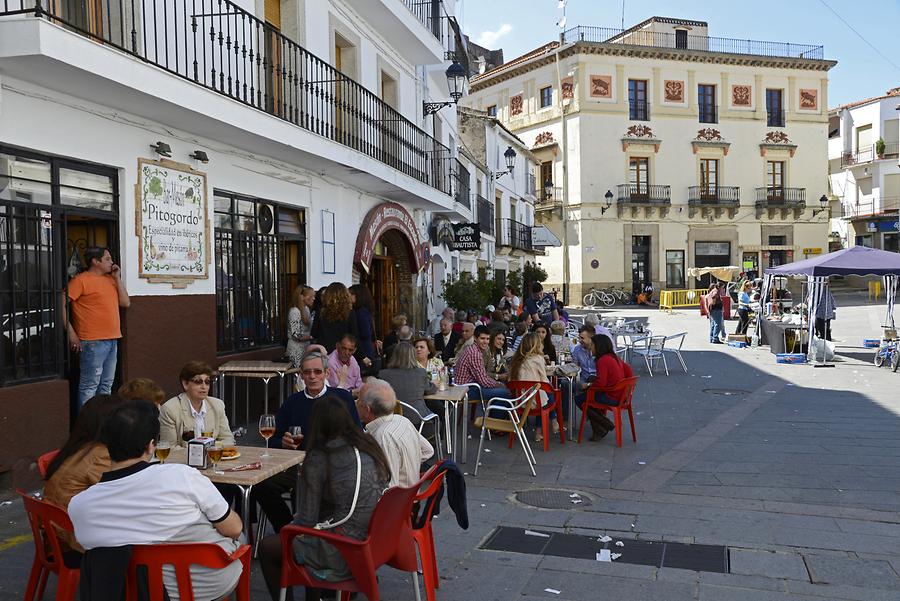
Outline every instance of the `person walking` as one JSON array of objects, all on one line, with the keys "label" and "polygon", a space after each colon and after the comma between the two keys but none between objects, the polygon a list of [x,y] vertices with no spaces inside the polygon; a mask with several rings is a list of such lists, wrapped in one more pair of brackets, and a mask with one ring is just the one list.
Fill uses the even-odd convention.
[{"label": "person walking", "polygon": [[358,336],[358,346],[355,356],[362,370],[364,375],[370,375],[377,372],[380,367],[379,354],[381,342],[376,338],[373,316],[373,300],[370,292],[364,284],[353,284],[349,289],[357,322]]},{"label": "person walking", "polygon": [[751,303],[750,292],[753,286],[749,281],[745,280],[741,286],[738,293],[738,310],[739,322],[735,333],[739,335],[746,335],[749,325],[750,319]]},{"label": "person walking", "polygon": [[116,373],[118,341],[122,336],[119,309],[130,307],[130,299],[121,276],[121,269],[112,259],[109,249],[104,247],[89,247],[84,254],[87,269],[73,278],[68,284],[67,291],[70,313],[65,325],[71,350],[81,354],[78,399],[79,409],[89,399],[98,394],[110,394]]},{"label": "person walking", "polygon": [[710,286],[708,293],[704,298],[707,312],[707,316],[710,322],[710,327],[709,342],[713,344],[723,344],[721,337],[724,333],[723,303],[722,296],[724,293],[722,284],[719,281]]}]

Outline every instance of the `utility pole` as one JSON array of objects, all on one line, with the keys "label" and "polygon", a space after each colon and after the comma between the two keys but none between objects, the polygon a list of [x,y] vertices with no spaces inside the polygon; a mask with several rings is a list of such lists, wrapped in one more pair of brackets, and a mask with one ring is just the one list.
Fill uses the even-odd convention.
[{"label": "utility pole", "polygon": [[564,33],[561,29],[559,36],[559,44],[556,50],[555,55],[557,78],[557,86],[560,110],[562,155],[561,167],[562,175],[562,197],[561,216],[563,237],[562,241],[563,245],[563,301],[567,306],[569,302],[570,265],[569,254],[568,226],[567,222],[568,214],[568,192],[569,184],[567,170],[567,155],[568,151],[566,117],[566,113],[562,90],[560,66],[560,50],[564,43]]}]

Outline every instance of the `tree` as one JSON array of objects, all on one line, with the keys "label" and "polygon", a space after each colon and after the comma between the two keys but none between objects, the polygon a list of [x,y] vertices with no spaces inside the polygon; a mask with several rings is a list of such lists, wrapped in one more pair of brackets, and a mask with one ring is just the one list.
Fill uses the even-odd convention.
[{"label": "tree", "polygon": [[445,281],[441,297],[449,306],[457,310],[474,311],[481,315],[487,305],[496,303],[500,296],[496,292],[496,282],[484,274],[479,274],[476,278],[468,273],[462,273],[456,281]]}]

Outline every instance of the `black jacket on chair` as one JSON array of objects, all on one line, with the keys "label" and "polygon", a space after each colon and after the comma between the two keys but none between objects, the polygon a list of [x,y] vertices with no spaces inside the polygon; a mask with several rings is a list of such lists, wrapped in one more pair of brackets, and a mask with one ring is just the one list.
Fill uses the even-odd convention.
[{"label": "black jacket on chair", "polygon": [[437,353],[439,354],[443,362],[445,363],[454,356],[455,349],[460,339],[459,335],[455,332],[451,332],[447,345],[445,345],[443,336],[440,332],[434,335],[434,342]]}]

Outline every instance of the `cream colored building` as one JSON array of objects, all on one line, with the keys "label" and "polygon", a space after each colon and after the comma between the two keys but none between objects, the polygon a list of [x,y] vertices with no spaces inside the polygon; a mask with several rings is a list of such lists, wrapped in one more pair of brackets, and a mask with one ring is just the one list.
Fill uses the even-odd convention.
[{"label": "cream colored building", "polygon": [[687,267],[735,264],[760,273],[766,268],[827,250],[828,213],[820,209],[820,198],[827,193],[827,71],[837,63],[823,59],[823,47],[709,37],[705,22],[655,17],[625,31],[581,26],[565,32],[562,38],[473,79],[466,105],[492,113],[529,145],[539,162],[536,222],[546,224],[565,243],[538,260],[549,273],[549,286],[570,285],[569,298],[574,304],[590,286],[617,286],[632,291],[651,283],[657,289],[695,286],[684,277]]}]

